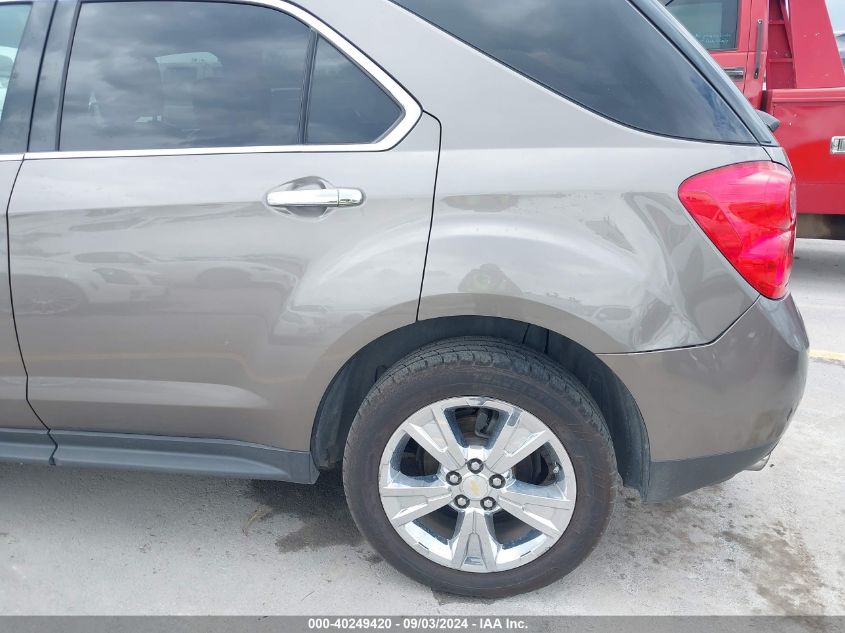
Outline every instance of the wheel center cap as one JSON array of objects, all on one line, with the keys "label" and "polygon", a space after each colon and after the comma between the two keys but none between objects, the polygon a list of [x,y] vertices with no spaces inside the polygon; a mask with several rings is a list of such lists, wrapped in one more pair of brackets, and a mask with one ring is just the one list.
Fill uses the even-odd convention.
[{"label": "wheel center cap", "polygon": [[479,500],[487,496],[489,492],[489,485],[486,478],[480,475],[468,475],[463,478],[460,487],[461,491],[464,495],[473,500]]}]

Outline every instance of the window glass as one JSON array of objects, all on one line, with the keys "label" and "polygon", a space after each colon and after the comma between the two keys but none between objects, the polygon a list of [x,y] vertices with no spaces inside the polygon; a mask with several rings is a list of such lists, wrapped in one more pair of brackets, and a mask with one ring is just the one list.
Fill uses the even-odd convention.
[{"label": "window glass", "polygon": [[712,51],[737,49],[738,15],[738,6],[739,0],[663,0],[666,7],[699,41],[704,47]]},{"label": "window glass", "polygon": [[700,140],[751,143],[753,138],[740,119],[689,60],[627,0],[393,0],[456,37],[557,93],[601,115],[640,130],[675,137]]},{"label": "window glass", "polygon": [[378,140],[394,125],[401,115],[401,109],[385,91],[358,67],[324,39],[320,38],[317,47],[312,80],[306,142],[310,144],[335,144],[368,143]]},{"label": "window glass", "polygon": [[845,3],[841,0],[827,0],[827,6],[834,31],[838,33],[843,32],[840,41],[845,42]]},{"label": "window glass", "polygon": [[60,133],[60,150],[162,149],[225,146],[298,145],[310,28],[290,16],[267,7],[212,2],[143,2],[87,3],[82,5],[70,57]]},{"label": "window glass", "polygon": [[0,119],[2,114],[8,87],[14,64],[23,34],[30,8],[28,4],[9,4],[0,6]]}]

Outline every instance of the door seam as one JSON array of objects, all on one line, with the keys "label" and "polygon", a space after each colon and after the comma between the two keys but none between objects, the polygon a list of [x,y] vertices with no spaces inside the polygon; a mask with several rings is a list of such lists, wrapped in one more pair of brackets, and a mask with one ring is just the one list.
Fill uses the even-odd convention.
[{"label": "door seam", "polygon": [[435,116],[423,109],[423,114],[429,116],[438,123],[438,145],[436,166],[435,168],[434,183],[432,189],[431,212],[424,259],[415,318],[415,322],[418,322],[421,308],[422,296],[426,272],[433,228],[436,201],[437,187],[439,176],[439,170],[442,151],[442,134],[443,127],[441,121]]},{"label": "door seam", "polygon": [[53,444],[53,450],[49,458],[50,465],[55,465],[54,456],[58,446],[51,434],[51,430],[38,414],[29,399],[29,389],[30,381],[29,374],[24,357],[18,331],[16,313],[14,305],[14,297],[12,281],[12,270],[10,220],[10,209],[17,182],[25,160],[21,159],[15,175],[7,204],[5,210],[6,239],[8,280],[11,314],[14,332],[25,380],[25,398],[26,404],[47,432],[47,436]]}]

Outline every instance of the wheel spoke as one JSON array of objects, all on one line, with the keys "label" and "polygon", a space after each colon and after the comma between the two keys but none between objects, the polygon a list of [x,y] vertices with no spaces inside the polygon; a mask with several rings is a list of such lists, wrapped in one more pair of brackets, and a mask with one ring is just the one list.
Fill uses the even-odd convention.
[{"label": "wheel spoke", "polygon": [[[573,516],[578,488],[573,465],[566,448],[554,432],[531,412],[516,405],[484,395],[451,396],[425,406],[402,421],[384,447],[379,465],[378,488],[383,510],[399,537],[418,554],[437,564],[463,572],[486,573],[515,569],[534,561],[562,538]],[[474,425],[478,437],[466,437],[461,429]]]},{"label": "wheel spoke", "polygon": [[486,462],[487,467],[495,472],[502,473],[508,470],[547,443],[552,437],[550,432],[540,423],[535,423],[535,418],[520,409],[514,408],[500,425],[498,430],[488,446],[488,450]]},{"label": "wheel spoke", "polygon": [[457,520],[455,533],[449,544],[452,555],[451,563],[453,568],[459,569],[466,568],[476,569],[480,567],[487,571],[495,571],[497,557],[500,547],[494,532],[492,515],[476,510],[468,510],[460,513]]},{"label": "wheel spoke", "polygon": [[575,506],[574,502],[567,497],[559,485],[540,486],[516,481],[500,491],[499,496],[499,503],[503,510],[535,529],[549,536],[558,537],[568,523]]},{"label": "wheel spoke", "polygon": [[407,421],[403,428],[420,446],[448,470],[456,470],[463,466],[466,460],[462,438],[459,430],[455,428],[447,417],[443,409],[436,405],[432,405]]},{"label": "wheel spoke", "polygon": [[382,485],[380,489],[382,500],[389,519],[394,525],[399,526],[420,518],[448,504],[452,498],[450,486],[436,476],[420,477],[412,477],[399,473],[393,473],[390,481]]}]

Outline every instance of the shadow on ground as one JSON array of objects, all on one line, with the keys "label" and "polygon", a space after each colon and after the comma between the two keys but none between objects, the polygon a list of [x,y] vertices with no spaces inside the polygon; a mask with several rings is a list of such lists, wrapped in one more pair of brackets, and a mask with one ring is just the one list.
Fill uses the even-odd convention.
[{"label": "shadow on ground", "polygon": [[[252,523],[264,521],[281,514],[294,517],[303,523],[301,527],[278,538],[275,543],[280,552],[285,553],[338,545],[355,546],[364,541],[355,524],[346,504],[341,477],[338,470],[322,474],[314,486],[306,486],[275,481],[250,481],[247,496],[259,505],[245,525],[244,532],[247,532]],[[370,563],[380,562],[381,558],[372,553]]]}]

